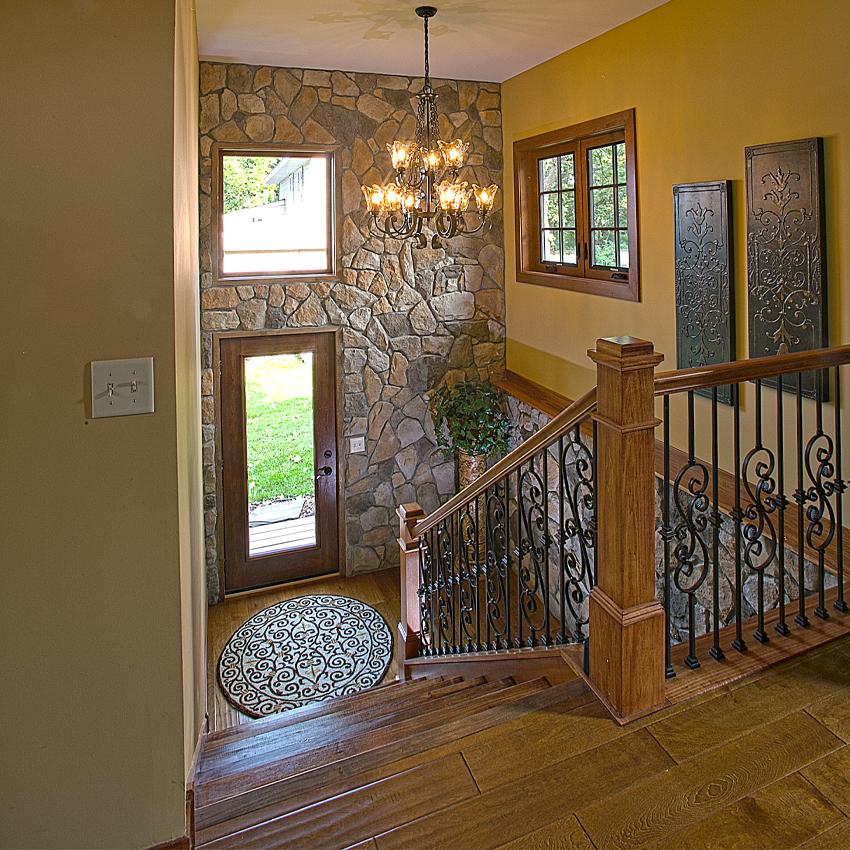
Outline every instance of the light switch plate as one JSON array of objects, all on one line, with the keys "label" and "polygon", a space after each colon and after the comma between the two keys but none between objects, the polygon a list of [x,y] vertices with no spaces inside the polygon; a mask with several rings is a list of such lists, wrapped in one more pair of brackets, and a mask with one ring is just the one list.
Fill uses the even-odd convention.
[{"label": "light switch plate", "polygon": [[146,357],[107,361],[91,361],[92,417],[97,418],[154,413],[153,357]]},{"label": "light switch plate", "polygon": [[350,453],[361,453],[365,452],[365,436],[359,436],[355,437],[350,437]]}]

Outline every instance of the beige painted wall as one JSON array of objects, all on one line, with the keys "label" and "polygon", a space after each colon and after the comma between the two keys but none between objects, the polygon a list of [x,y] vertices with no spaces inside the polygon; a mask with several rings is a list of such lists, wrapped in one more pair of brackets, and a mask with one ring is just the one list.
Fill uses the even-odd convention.
[{"label": "beige painted wall", "polygon": [[[180,0],[178,74],[175,79],[175,1],[147,0],[143,15],[136,3],[91,1],[44,4],[18,2],[4,7],[0,63],[6,132],[0,170],[0,251],[5,320],[0,342],[2,474],[0,478],[0,563],[2,567],[2,767],[0,782],[0,847],[145,847],[183,833],[185,770],[202,706],[193,661],[202,651],[203,602],[197,532],[199,446],[195,274],[193,113],[179,106],[179,139],[175,142],[175,92],[188,104],[194,96],[194,31],[188,3]],[[93,421],[86,417],[86,368],[90,360],[143,355],[155,356],[156,414]]]},{"label": "beige painted wall", "polygon": [[[601,336],[630,334],[651,339],[666,357],[664,368],[675,368],[675,340],[672,190],[673,183],[730,178],[733,182],[739,358],[747,353],[744,175],[744,146],[819,135],[825,137],[830,290],[830,337],[834,343],[850,338],[850,227],[850,109],[850,61],[847,54],[850,20],[845,4],[834,0],[714,0],[709,5],[692,0],[674,1],[506,82],[502,88],[506,167],[505,185],[507,354],[509,367],[575,397],[596,381],[585,351]],[[512,145],[515,140],[631,107],[636,107],[642,302],[636,303],[516,283]]]}]

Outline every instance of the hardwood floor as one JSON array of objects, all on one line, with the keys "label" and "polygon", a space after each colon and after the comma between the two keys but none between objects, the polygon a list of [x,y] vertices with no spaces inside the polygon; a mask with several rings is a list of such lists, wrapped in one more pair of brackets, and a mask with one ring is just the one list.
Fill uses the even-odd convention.
[{"label": "hardwood floor", "polygon": [[[210,732],[249,722],[253,720],[232,707],[223,696],[216,679],[216,666],[222,649],[235,630],[257,612],[280,601],[308,594],[336,594],[355,598],[376,608],[395,632],[399,619],[400,589],[398,567],[348,578],[337,575],[287,584],[268,590],[225,598],[224,602],[208,609],[208,645],[207,678]],[[385,677],[384,682],[395,680],[397,673],[394,658]]]},{"label": "hardwood floor", "polygon": [[[843,639],[622,728],[613,720],[581,679],[564,677],[555,685],[543,677],[519,683],[494,677],[431,678],[398,684],[304,710],[211,735],[201,761],[197,793],[198,847],[228,848],[340,848],[458,850],[633,850],[638,847],[671,850],[782,850],[850,847],[850,638]],[[378,575],[361,584],[376,599],[387,576]]]}]

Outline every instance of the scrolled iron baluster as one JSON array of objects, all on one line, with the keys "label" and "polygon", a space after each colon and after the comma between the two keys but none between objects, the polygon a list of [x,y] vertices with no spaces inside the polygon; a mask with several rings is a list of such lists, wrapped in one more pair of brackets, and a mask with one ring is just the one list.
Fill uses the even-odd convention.
[{"label": "scrolled iron baluster", "polygon": [[789,503],[785,495],[784,452],[784,401],[783,376],[779,375],[777,379],[776,391],[777,411],[777,491],[774,500],[778,513],[778,538],[780,542],[778,554],[778,575],[779,597],[778,605],[779,613],[775,631],[782,636],[786,636],[791,633],[786,621],[786,581],[785,558],[786,547],[785,540],[785,512]]},{"label": "scrolled iron baluster", "polygon": [[834,417],[835,449],[835,472],[834,491],[836,495],[836,527],[842,531],[837,535],[836,546],[837,578],[838,589],[836,601],[833,606],[839,613],[848,613],[848,606],[845,600],[843,548],[843,495],[847,488],[847,483],[842,477],[842,456],[841,401],[840,370],[838,366],[834,368]]},{"label": "scrolled iron baluster", "polygon": [[720,533],[722,525],[722,517],[719,507],[719,470],[720,466],[719,451],[718,406],[718,387],[714,386],[712,390],[711,402],[712,460],[712,508],[710,516],[710,521],[713,528],[712,540],[713,616],[713,642],[709,654],[716,660],[722,660],[725,656],[720,641],[720,574]]},{"label": "scrolled iron baluster", "polygon": [[458,613],[461,632],[461,650],[469,652],[480,648],[477,642],[476,627],[478,616],[476,587],[478,583],[478,519],[471,507],[474,503],[470,502],[458,514],[459,563],[458,568]]},{"label": "scrolled iron baluster", "polygon": [[[546,554],[548,547],[548,530],[546,526],[545,502],[547,489],[540,475],[534,468],[534,457],[518,475],[518,505],[519,533],[517,550],[518,558],[518,614],[528,627],[527,646],[532,647],[538,644],[538,636],[542,631],[544,644],[548,602],[545,592],[548,569]],[[523,627],[519,624],[517,642],[523,643]]]},{"label": "scrolled iron baluster", "polygon": [[438,525],[436,538],[437,566],[436,618],[438,654],[447,654],[456,651],[455,636],[454,585],[453,575],[454,561],[454,547],[452,537],[450,520],[443,519]]},{"label": "scrolled iron baluster", "polygon": [[417,593],[419,602],[420,638],[423,655],[428,656],[435,653],[432,614],[433,595],[435,589],[432,581],[433,569],[430,546],[428,540],[428,534],[422,534],[419,541],[419,561],[420,581]]},{"label": "scrolled iron baluster", "polygon": [[757,627],[754,638],[765,644],[769,639],[764,627],[764,575],[766,570],[775,560],[777,548],[776,533],[771,514],[778,508],[775,500],[776,482],[773,476],[775,468],[775,454],[762,442],[761,403],[761,380],[756,380],[756,406],[755,445],[745,456],[740,472],[749,503],[742,509],[743,559],[745,565],[757,575]]},{"label": "scrolled iron baluster", "polygon": [[[591,555],[594,549],[595,531],[592,519],[594,507],[594,461],[593,454],[581,438],[580,426],[570,432],[561,457],[561,469],[559,475],[564,481],[562,500],[566,500],[564,515],[559,533],[559,543],[563,554],[562,571],[564,589],[562,601],[574,619],[573,636],[576,642],[583,642],[587,637],[585,630],[588,623],[585,604],[593,586],[593,567]],[[578,555],[569,545],[574,541],[578,548]]]},{"label": "scrolled iron baluster", "polygon": [[835,513],[829,498],[836,492],[834,455],[835,449],[833,438],[824,432],[822,412],[822,382],[818,374],[816,408],[816,433],[807,441],[804,464],[810,485],[807,489],[805,499],[809,503],[805,510],[806,526],[806,543],[818,556],[818,604],[814,612],[821,620],[829,617],[825,604],[825,554],[835,534]]},{"label": "scrolled iron baluster", "polygon": [[806,613],[805,590],[805,506],[807,494],[804,484],[803,394],[802,390],[803,372],[798,372],[796,386],[796,431],[797,453],[797,487],[794,493],[794,499],[797,504],[798,556],[798,612],[795,618],[795,623],[804,628],[811,625]]},{"label": "scrolled iron baluster", "polygon": [[509,637],[506,630],[507,604],[507,571],[508,567],[507,548],[507,514],[505,508],[505,483],[496,483],[486,498],[486,567],[485,571],[487,639],[487,648],[496,650],[509,647]]}]

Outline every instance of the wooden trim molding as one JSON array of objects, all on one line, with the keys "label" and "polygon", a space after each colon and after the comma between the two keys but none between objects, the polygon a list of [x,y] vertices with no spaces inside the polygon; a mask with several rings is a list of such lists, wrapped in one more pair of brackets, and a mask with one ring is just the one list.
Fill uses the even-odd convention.
[{"label": "wooden trim molding", "polygon": [[[623,111],[561,129],[516,141],[514,145],[515,229],[517,266],[516,281],[632,301],[640,301],[640,272],[635,109]],[[590,205],[586,174],[587,153],[593,147],[622,140],[626,150],[627,227],[629,243],[629,268],[627,273],[592,266],[589,256]],[[575,190],[577,237],[577,264],[572,266],[544,262],[540,255],[540,194],[537,162],[542,158],[572,152],[575,164]]]}]

